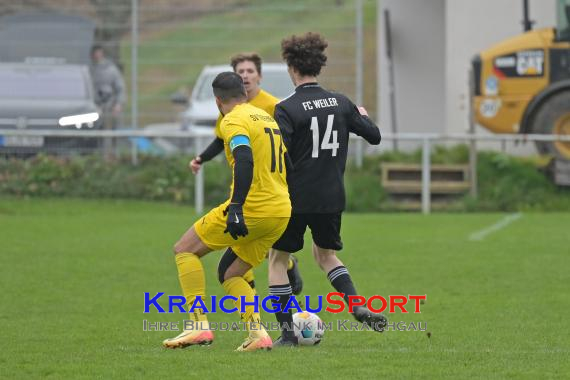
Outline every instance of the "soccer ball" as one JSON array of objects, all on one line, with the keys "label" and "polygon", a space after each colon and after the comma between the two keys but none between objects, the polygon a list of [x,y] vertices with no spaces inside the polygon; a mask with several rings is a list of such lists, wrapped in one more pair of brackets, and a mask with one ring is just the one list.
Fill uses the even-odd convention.
[{"label": "soccer ball", "polygon": [[324,335],[325,328],[323,322],[316,314],[305,311],[293,314],[293,320],[294,334],[298,339],[298,343],[305,346],[316,345],[321,341]]}]

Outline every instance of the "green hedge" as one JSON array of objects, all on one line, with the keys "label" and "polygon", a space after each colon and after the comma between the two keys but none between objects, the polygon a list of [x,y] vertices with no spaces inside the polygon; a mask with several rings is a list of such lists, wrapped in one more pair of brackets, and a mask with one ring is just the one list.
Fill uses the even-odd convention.
[{"label": "green hedge", "polygon": [[[139,164],[134,166],[127,157],[111,161],[107,161],[97,156],[66,158],[58,158],[42,155],[26,160],[0,160],[0,194],[6,194],[22,196],[64,196],[90,198],[129,198],[151,200],[160,200],[180,202],[193,202],[194,177],[187,168],[189,157],[169,157],[143,156],[139,158]],[[205,201],[209,204],[215,204],[224,200],[228,196],[231,174],[226,165],[219,162],[207,163],[205,182]]]},{"label": "green hedge", "polygon": [[[194,177],[187,167],[190,157],[178,156],[169,157],[141,156],[138,165],[133,166],[128,157],[112,161],[107,161],[95,156],[86,157],[60,158],[39,155],[26,160],[16,159],[0,159],[0,195],[99,198],[126,198],[193,203]],[[511,157],[498,152],[480,152],[478,156],[478,199],[466,196],[452,206],[451,210],[486,211],[542,210],[549,211],[570,210],[570,190],[557,187],[550,182],[535,160]],[[419,163],[421,159],[421,150],[408,153],[388,152],[378,156],[366,157],[362,168],[358,169],[349,163],[345,178],[348,210],[366,212],[396,209],[381,185],[380,167],[382,162],[402,162]],[[208,205],[216,205],[227,198],[232,174],[224,161],[219,160],[205,164],[205,200]],[[432,154],[432,163],[466,163],[468,159],[468,148],[461,145],[452,148],[434,147]]]}]

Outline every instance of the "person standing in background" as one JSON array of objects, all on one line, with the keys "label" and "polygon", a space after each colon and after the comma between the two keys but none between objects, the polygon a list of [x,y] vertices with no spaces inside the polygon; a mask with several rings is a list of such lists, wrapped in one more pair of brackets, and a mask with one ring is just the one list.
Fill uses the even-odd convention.
[{"label": "person standing in background", "polygon": [[[121,120],[123,107],[126,102],[126,96],[124,79],[117,65],[110,60],[106,58],[104,50],[101,45],[94,45],[91,50],[91,64],[90,68],[95,94],[95,102],[101,110],[103,123],[103,129],[108,130],[118,129],[121,125]],[[104,139],[103,147],[105,156],[110,157],[114,144],[112,139]]]}]

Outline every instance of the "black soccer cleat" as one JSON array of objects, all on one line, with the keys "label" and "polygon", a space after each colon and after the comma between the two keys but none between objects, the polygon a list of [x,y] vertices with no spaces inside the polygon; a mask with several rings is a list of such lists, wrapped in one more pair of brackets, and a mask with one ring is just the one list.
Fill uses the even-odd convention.
[{"label": "black soccer cleat", "polygon": [[299,346],[297,337],[294,336],[288,339],[284,339],[283,336],[279,336],[273,343],[273,348],[290,347],[295,347]]},{"label": "black soccer cleat", "polygon": [[303,281],[298,268],[298,260],[295,255],[291,255],[291,259],[294,264],[293,268],[287,270],[288,279],[292,289],[292,294],[298,295],[302,292],[303,286]]},{"label": "black soccer cleat", "polygon": [[367,326],[373,330],[378,332],[382,332],[385,330],[388,320],[383,314],[379,313],[375,313],[363,307],[359,307],[361,308],[357,308],[353,314],[357,321],[362,323]]}]

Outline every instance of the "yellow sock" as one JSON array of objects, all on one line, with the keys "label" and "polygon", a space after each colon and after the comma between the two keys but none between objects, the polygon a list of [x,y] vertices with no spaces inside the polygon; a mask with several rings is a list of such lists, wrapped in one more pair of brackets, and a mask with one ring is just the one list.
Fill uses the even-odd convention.
[{"label": "yellow sock", "polygon": [[254,305],[247,305],[245,308],[245,313],[241,313],[241,300],[240,296],[246,296],[245,301],[249,302],[253,302],[254,298],[254,292],[250,285],[241,277],[233,277],[223,282],[222,285],[227,294],[235,297],[238,299],[234,303],[240,314],[241,320],[245,322],[250,333],[255,333],[260,332],[265,333],[265,330],[261,329],[260,322],[260,314],[255,312],[254,311]]},{"label": "yellow sock", "polygon": [[291,270],[294,266],[295,264],[292,258],[289,258],[288,265],[288,266],[287,270]]},{"label": "yellow sock", "polygon": [[254,284],[254,279],[255,281],[253,269],[249,269],[243,276],[243,278],[252,288],[254,292],[254,296],[256,294],[256,290],[254,286],[252,286],[250,285]]},{"label": "yellow sock", "polygon": [[[192,253],[178,253],[175,256],[179,279],[183,294],[187,302],[188,310],[192,306],[197,296],[201,296],[202,300],[206,303],[205,294],[205,277],[203,267],[199,257]],[[195,309],[194,313],[190,313],[190,321],[199,322],[199,326],[204,329],[208,329],[208,322],[206,314],[205,315],[201,309]]]}]

